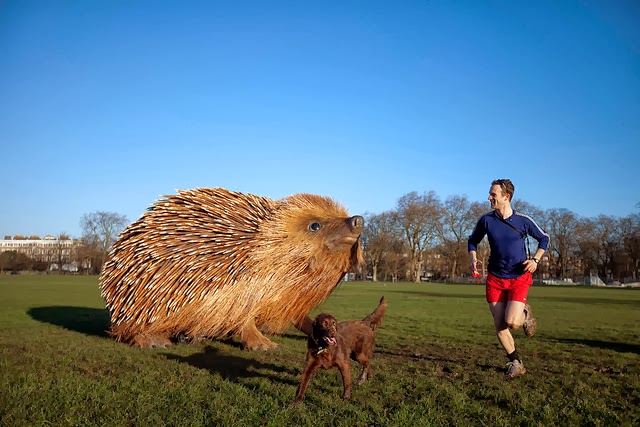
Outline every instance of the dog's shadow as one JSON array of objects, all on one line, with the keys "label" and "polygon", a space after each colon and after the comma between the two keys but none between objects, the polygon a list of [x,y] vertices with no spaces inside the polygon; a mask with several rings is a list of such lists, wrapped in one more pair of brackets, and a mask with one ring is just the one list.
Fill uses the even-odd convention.
[{"label": "dog's shadow", "polygon": [[[168,359],[187,364],[200,369],[204,369],[213,374],[218,374],[223,378],[232,382],[240,382],[241,379],[261,377],[269,379],[271,381],[278,382],[290,385],[295,385],[298,381],[287,379],[288,376],[297,377],[298,373],[297,371],[278,364],[262,362],[250,357],[240,357],[235,355],[225,354],[222,350],[217,348],[212,344],[206,344],[202,352],[186,356],[182,356],[174,354],[168,353],[162,355]],[[230,340],[223,340],[219,342],[236,347],[240,345]]]},{"label": "dog's shadow", "polygon": [[54,325],[70,330],[93,336],[104,337],[108,336],[107,331],[110,324],[109,312],[105,309],[68,306],[46,306],[44,307],[32,307],[26,312],[31,318],[37,321]]}]

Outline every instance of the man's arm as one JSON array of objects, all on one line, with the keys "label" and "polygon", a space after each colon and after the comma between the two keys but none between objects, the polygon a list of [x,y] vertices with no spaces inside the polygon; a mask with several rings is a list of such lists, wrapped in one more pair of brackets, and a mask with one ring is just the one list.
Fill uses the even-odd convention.
[{"label": "man's arm", "polygon": [[538,243],[538,247],[532,259],[525,261],[524,266],[526,271],[533,273],[537,270],[539,262],[541,262],[543,255],[548,247],[549,241],[549,236],[536,222],[529,218],[530,223],[529,226],[529,235],[533,237]]},{"label": "man's arm", "polygon": [[539,263],[542,259],[543,253],[544,255],[545,250],[539,247],[533,256],[532,259],[529,259],[524,262],[524,270],[533,274],[537,269]]},{"label": "man's arm", "polygon": [[[548,234],[530,217],[526,217],[528,224],[528,229],[527,234],[534,238],[538,243],[538,249],[535,256],[536,258],[541,259],[542,255],[548,248],[550,238]],[[537,252],[542,248],[542,254]]]},{"label": "man's arm", "polygon": [[478,270],[478,263],[481,264],[483,262],[477,259],[477,254],[476,250],[471,250],[470,252],[469,250],[470,260],[470,269],[473,277],[479,277],[480,275],[479,271]]},{"label": "man's arm", "polygon": [[482,264],[482,262],[477,259],[477,246],[484,237],[486,233],[486,230],[483,223],[481,218],[476,225],[476,226],[471,234],[468,239],[468,250],[470,257],[470,269],[473,277],[477,277],[481,274],[478,271],[478,263]]}]

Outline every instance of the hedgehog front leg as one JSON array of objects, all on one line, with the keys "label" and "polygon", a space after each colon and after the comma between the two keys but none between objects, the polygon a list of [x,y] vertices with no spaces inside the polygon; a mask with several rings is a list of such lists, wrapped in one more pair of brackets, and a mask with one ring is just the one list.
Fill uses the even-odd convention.
[{"label": "hedgehog front leg", "polygon": [[267,338],[257,328],[254,320],[249,320],[243,327],[240,332],[240,338],[244,348],[248,350],[268,350],[276,348],[278,345]]},{"label": "hedgehog front leg", "polygon": [[151,334],[141,333],[134,336],[131,340],[131,345],[142,348],[165,348],[173,346],[171,342],[167,336],[159,334]]}]

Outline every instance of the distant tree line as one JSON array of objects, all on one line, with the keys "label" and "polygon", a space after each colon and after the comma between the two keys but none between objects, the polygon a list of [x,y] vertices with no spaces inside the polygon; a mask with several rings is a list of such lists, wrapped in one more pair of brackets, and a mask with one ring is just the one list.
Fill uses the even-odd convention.
[{"label": "distant tree line", "polygon": [[[487,203],[472,202],[465,196],[451,196],[444,202],[432,191],[421,194],[414,192],[408,193],[399,198],[396,208],[387,212],[365,215],[365,228],[361,238],[366,262],[364,274],[372,280],[405,280],[417,282],[427,279],[434,280],[443,279],[456,280],[469,276],[469,257],[467,251],[467,239],[480,216],[489,211]],[[550,245],[537,274],[538,278],[567,278],[579,281],[588,276],[597,275],[606,282],[619,281],[638,281],[640,273],[640,215],[636,214],[621,218],[601,215],[596,218],[582,218],[569,210],[558,208],[543,210],[517,199],[512,204],[515,210],[528,214],[550,235]],[[489,255],[489,248],[485,238],[478,250],[478,256],[486,267]],[[537,241],[531,239],[529,243],[532,254],[537,249]]]},{"label": "distant tree line", "polygon": [[[399,198],[395,209],[377,214],[365,213],[365,228],[361,237],[366,263],[361,274],[375,281],[459,280],[469,276],[467,240],[480,216],[488,211],[487,203],[471,201],[465,196],[451,196],[443,202],[434,191],[424,193],[410,192]],[[596,275],[607,282],[616,281],[625,282],[638,280],[640,276],[640,214],[634,214],[621,218],[601,215],[596,218],[583,218],[566,209],[558,208],[543,210],[517,198],[511,205],[518,211],[530,215],[550,236],[550,245],[536,274],[540,278],[568,278],[578,281],[587,276]],[[108,251],[128,222],[126,217],[117,213],[99,211],[83,215],[80,222],[83,233],[70,255],[60,250],[55,261],[60,265],[73,261],[78,263],[80,273],[98,274],[108,256]],[[47,270],[51,263],[13,251],[0,253],[0,271]],[[478,248],[478,257],[486,267],[489,255],[489,248],[485,238]],[[535,252],[538,242],[530,241],[531,251]],[[57,239],[70,239],[62,233]]]}]

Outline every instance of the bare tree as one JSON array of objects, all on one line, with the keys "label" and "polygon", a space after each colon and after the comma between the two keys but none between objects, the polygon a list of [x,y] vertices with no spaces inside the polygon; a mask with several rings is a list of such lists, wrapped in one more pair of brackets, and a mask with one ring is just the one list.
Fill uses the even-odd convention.
[{"label": "bare tree", "polygon": [[574,213],[566,209],[550,209],[545,212],[544,219],[545,222],[544,227],[551,237],[548,251],[548,255],[553,276],[563,278],[573,276],[573,262],[574,254],[577,244],[576,228],[579,222],[578,216]]},{"label": "bare tree", "polygon": [[[8,266],[10,262],[10,251],[3,251],[5,252],[0,252],[0,274],[1,276],[4,272],[4,271]],[[7,239],[5,238],[5,240],[9,240]]]},{"label": "bare tree", "polygon": [[623,249],[625,257],[625,274],[631,277],[632,281],[637,281],[640,271],[640,215],[630,215],[620,219],[620,231],[623,237]]},{"label": "bare tree", "polygon": [[442,243],[443,254],[448,260],[451,278],[458,276],[460,263],[466,265],[462,260],[467,258],[467,241],[478,219],[482,214],[483,208],[482,204],[478,202],[470,202],[466,196],[450,196],[445,202],[437,229],[438,235]]},{"label": "bare tree", "polygon": [[83,215],[80,224],[83,231],[83,238],[86,242],[88,246],[95,248],[99,256],[97,269],[100,269],[106,260],[108,252],[111,246],[117,239],[118,234],[127,226],[128,220],[125,216],[117,213],[97,211],[93,213]]},{"label": "bare tree", "polygon": [[580,222],[577,231],[579,238],[578,243],[579,253],[584,264],[585,270],[585,274],[590,274],[595,270],[600,278],[607,280],[612,279],[616,273],[615,266],[615,262],[616,256],[622,248],[623,236],[621,236],[619,228],[619,221],[614,217],[601,215],[594,219],[585,219]]},{"label": "bare tree", "polygon": [[580,260],[580,264],[582,268],[582,275],[589,276],[593,273],[598,273],[599,255],[599,241],[594,236],[596,231],[595,222],[594,220],[587,218],[581,218],[578,223],[575,230],[576,236],[577,254]]},{"label": "bare tree", "polygon": [[380,268],[380,272],[383,276],[385,280],[391,280],[392,282],[396,282],[400,280],[407,280],[403,273],[407,271],[407,258],[404,246],[400,240],[396,238],[393,238],[388,244],[388,250],[386,250],[381,261]]},{"label": "bare tree", "polygon": [[398,200],[398,206],[397,210],[398,222],[403,234],[403,240],[406,248],[409,252],[410,262],[410,278],[415,282],[419,282],[422,270],[424,252],[430,244],[432,244],[436,237],[438,224],[442,209],[442,205],[438,197],[435,192],[431,191],[421,195],[416,192],[407,193]]},{"label": "bare tree", "polygon": [[615,263],[616,256],[622,249],[623,237],[621,234],[619,219],[611,216],[599,215],[596,221],[596,225],[597,235],[600,240],[600,258],[602,262],[603,270],[603,277],[610,279],[619,278]]},{"label": "bare tree", "polygon": [[91,274],[100,271],[95,267],[99,264],[98,260],[102,258],[97,249],[97,244],[89,241],[86,237],[82,237],[77,245],[76,254],[79,264],[79,268],[86,274]]},{"label": "bare tree", "polygon": [[373,282],[378,281],[378,270],[385,256],[393,251],[393,245],[397,235],[397,228],[395,220],[395,214],[389,211],[378,214],[366,214],[365,227],[361,237],[366,261],[371,268]]}]

